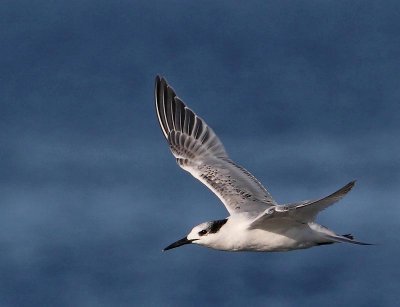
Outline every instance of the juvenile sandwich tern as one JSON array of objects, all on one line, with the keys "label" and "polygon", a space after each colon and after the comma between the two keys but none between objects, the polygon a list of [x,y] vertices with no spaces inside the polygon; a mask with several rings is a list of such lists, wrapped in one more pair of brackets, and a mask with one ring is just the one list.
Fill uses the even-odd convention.
[{"label": "juvenile sandwich tern", "polygon": [[230,215],[225,219],[206,222],[196,226],[183,238],[167,246],[163,251],[191,243],[202,245],[213,249],[229,251],[287,251],[340,242],[364,245],[370,244],[356,241],[351,234],[339,235],[325,227],[314,222],[318,213],[338,201],[348,193],[354,185],[354,180],[337,191],[324,198],[312,201],[305,201],[281,205],[277,203],[259,181],[245,169],[232,161],[229,157],[223,145],[215,133],[206,123],[184,104],[164,78],[157,76],[155,82],[155,102],[157,115],[162,131],[179,166],[190,173],[208,187],[222,201]]}]

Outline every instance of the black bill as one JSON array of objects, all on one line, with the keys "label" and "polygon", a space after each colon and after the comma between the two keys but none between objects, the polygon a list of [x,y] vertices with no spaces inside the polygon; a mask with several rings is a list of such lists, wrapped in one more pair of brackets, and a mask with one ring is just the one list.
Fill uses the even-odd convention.
[{"label": "black bill", "polygon": [[164,251],[178,247],[183,245],[192,243],[195,240],[188,240],[187,237],[185,237],[169,245],[165,248],[162,250]]}]

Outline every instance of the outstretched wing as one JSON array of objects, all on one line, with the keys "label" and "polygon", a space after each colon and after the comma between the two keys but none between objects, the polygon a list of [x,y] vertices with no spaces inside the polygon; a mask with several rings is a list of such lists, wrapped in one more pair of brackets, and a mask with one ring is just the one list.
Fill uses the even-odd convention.
[{"label": "outstretched wing", "polygon": [[347,184],[335,192],[321,199],[312,201],[305,201],[300,203],[296,203],[284,205],[290,209],[294,209],[293,214],[305,220],[311,221],[315,219],[316,215],[321,211],[332,205],[337,202],[345,196],[355,185],[355,181],[352,181]]},{"label": "outstretched wing", "polygon": [[242,212],[250,212],[257,215],[270,206],[277,204],[259,181],[246,170],[229,159],[222,143],[210,127],[178,98],[173,90],[167,83],[165,79],[157,76],[155,84],[155,102],[158,119],[162,130],[177,161],[178,165],[190,173],[214,192],[223,203],[230,214]]},{"label": "outstretched wing", "polygon": [[256,228],[262,226],[267,220],[271,224],[270,219],[280,219],[288,221],[306,222],[306,223],[314,221],[317,214],[321,211],[332,205],[338,201],[342,198],[351,190],[355,183],[355,180],[347,184],[343,187],[335,192],[321,199],[312,201],[304,201],[299,203],[295,203],[275,206],[269,208],[262,213],[253,220],[250,225],[250,228]]}]

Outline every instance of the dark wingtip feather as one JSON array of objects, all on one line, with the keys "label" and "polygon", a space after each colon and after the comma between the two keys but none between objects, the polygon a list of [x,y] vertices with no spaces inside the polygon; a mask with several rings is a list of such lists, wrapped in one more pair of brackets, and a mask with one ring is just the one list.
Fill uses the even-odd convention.
[{"label": "dark wingtip feather", "polygon": [[354,179],[353,181],[352,181],[348,183],[343,187],[337,191],[332,194],[333,195],[337,193],[342,194],[342,196],[340,197],[342,197],[350,191],[354,186],[356,182]]},{"label": "dark wingtip feather", "polygon": [[155,96],[156,102],[157,100],[159,91],[162,78],[160,75],[156,75],[155,80],[154,94]]},{"label": "dark wingtip feather", "polygon": [[[180,130],[180,126],[181,118],[177,118],[177,111],[178,113],[185,108],[184,103],[178,99],[174,90],[168,83],[165,78],[159,75],[156,75],[155,80],[155,86],[154,91],[156,112],[158,117],[160,126],[165,136],[168,140],[168,134],[173,130]],[[181,108],[178,111],[177,108]],[[178,124],[178,127],[175,125]]]},{"label": "dark wingtip feather", "polygon": [[350,182],[345,186],[345,188],[348,192],[349,191],[353,188],[356,182],[356,180],[354,180]]},{"label": "dark wingtip feather", "polygon": [[164,93],[167,86],[165,79],[163,78],[159,75],[157,75],[155,79],[154,95],[155,99],[155,105],[156,111],[159,121],[160,126],[165,136],[166,138],[167,136],[168,128],[168,124],[165,117],[164,104]]}]

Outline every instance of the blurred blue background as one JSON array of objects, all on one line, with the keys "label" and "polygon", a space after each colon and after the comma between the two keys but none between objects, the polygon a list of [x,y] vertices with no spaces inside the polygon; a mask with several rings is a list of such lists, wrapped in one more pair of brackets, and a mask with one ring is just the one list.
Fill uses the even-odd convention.
[{"label": "blurred blue background", "polygon": [[[25,1],[3,0],[0,5],[0,94],[0,306],[204,306],[208,304],[232,306],[392,306],[399,302],[400,274],[399,260],[400,206],[398,198],[400,183],[400,3],[396,1],[80,1]],[[318,221],[340,233],[353,233],[359,240],[380,244],[376,246],[356,246],[339,244],[286,253],[237,253],[221,252],[190,245],[162,254],[162,248],[185,235],[193,226],[201,222],[226,217],[227,213],[216,197],[176,165],[158,125],[153,104],[153,81],[157,73],[164,75],[184,101],[213,127],[233,159],[253,173],[280,203],[326,196],[351,180],[357,179],[357,185],[343,201],[321,214]]]}]

